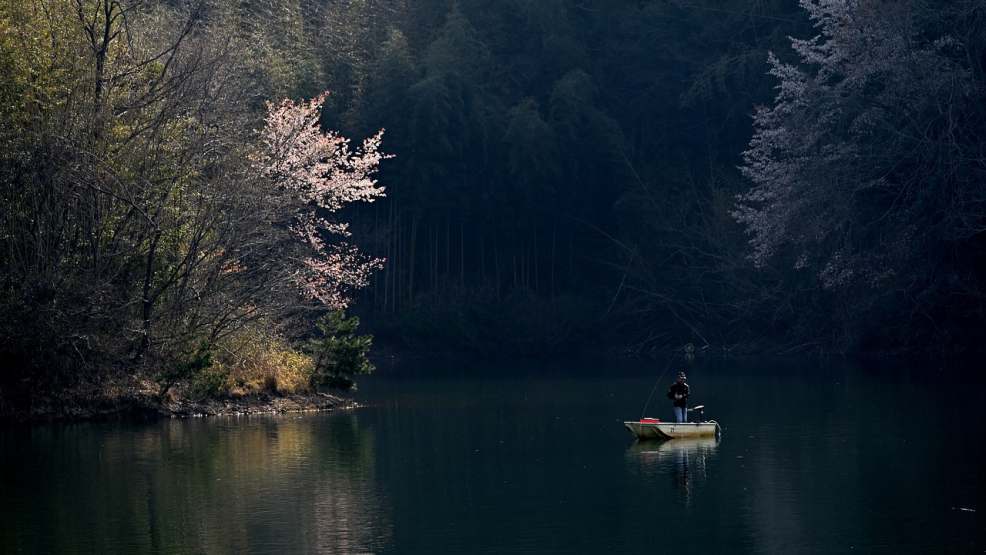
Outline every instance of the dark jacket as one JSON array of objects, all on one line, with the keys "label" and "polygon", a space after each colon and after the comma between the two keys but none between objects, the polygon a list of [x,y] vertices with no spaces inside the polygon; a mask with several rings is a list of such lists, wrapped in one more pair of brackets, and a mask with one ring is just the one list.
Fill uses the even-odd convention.
[{"label": "dark jacket", "polygon": [[[667,394],[668,398],[673,400],[673,406],[678,407],[686,407],[689,393],[689,386],[685,383],[679,383],[675,382],[670,387]],[[675,394],[680,394],[683,396],[679,399],[675,399]]]}]

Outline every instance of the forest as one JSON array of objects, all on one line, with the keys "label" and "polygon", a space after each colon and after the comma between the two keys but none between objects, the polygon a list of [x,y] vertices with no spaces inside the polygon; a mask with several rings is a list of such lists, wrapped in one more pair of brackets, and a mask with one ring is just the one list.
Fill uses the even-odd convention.
[{"label": "forest", "polygon": [[730,354],[945,354],[965,356],[982,351],[986,299],[986,1],[768,0],[0,0],[0,392],[57,386],[114,376],[145,380],[164,394],[179,384],[201,393],[303,390],[369,370],[370,332],[378,349],[391,353],[473,353],[485,356],[563,356],[594,352],[653,355],[690,345],[703,352]]}]

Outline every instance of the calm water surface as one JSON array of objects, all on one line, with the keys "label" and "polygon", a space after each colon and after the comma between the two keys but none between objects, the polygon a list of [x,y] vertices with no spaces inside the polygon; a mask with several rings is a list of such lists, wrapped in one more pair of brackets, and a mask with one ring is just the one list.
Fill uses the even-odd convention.
[{"label": "calm water surface", "polygon": [[[635,443],[620,421],[640,417],[642,407],[664,365],[624,361],[484,366],[476,364],[397,365],[361,382],[358,398],[367,406],[351,412],[321,415],[174,420],[144,423],[89,423],[0,429],[0,553],[624,553],[985,552],[984,380],[945,373],[831,364],[702,362],[689,373],[694,400],[725,427],[721,440]],[[663,394],[671,378],[667,373],[646,415],[670,418],[670,407]]]}]

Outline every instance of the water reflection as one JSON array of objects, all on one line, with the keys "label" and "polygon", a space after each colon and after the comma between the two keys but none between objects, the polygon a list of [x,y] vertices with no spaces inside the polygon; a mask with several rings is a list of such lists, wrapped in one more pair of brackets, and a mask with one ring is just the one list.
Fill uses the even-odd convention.
[{"label": "water reflection", "polygon": [[376,481],[376,448],[375,437],[371,428],[361,427],[355,415],[347,415],[343,418],[335,418],[323,443],[335,450],[336,460],[329,461],[327,457],[320,457],[326,470],[322,475],[315,488],[313,537],[316,541],[308,550],[320,553],[362,553],[378,551],[392,542],[392,527],[390,513],[386,508],[382,489]]},{"label": "water reflection", "polygon": [[[137,426],[84,424],[37,429],[3,443],[19,456],[3,459],[3,489],[16,504],[5,503],[0,510],[6,529],[18,531],[13,537],[0,533],[0,551],[49,552],[375,552],[389,543],[392,533],[387,501],[376,481],[375,439],[371,429],[360,427],[355,414],[237,418],[202,421],[175,420]],[[31,475],[51,477],[41,482],[21,483],[9,478]]]},{"label": "water reflection", "polygon": [[708,374],[702,393],[729,428],[724,440],[704,439],[630,443],[621,418],[653,387],[653,378],[393,379],[378,377],[361,382],[364,408],[352,413],[320,416],[192,420],[141,424],[91,424],[0,429],[0,553],[262,553],[361,552],[392,553],[638,553],[668,551],[691,553],[948,553],[982,552],[985,442],[979,440],[986,389],[980,377],[940,392],[940,377],[912,383],[827,370],[762,374],[734,367]]},{"label": "water reflection", "polygon": [[690,506],[694,490],[708,479],[708,464],[715,454],[718,446],[718,440],[713,437],[702,438],[674,439],[662,441],[637,441],[627,449],[627,459],[637,465],[642,475],[648,478],[657,478],[663,475],[670,476],[673,484],[686,506]]}]

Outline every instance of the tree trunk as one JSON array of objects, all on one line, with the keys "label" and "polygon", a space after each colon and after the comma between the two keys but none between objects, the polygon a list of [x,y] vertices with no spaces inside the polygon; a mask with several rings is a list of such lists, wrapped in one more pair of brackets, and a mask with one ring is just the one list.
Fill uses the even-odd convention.
[{"label": "tree trunk", "polygon": [[149,250],[146,258],[145,267],[144,279],[142,287],[142,336],[134,357],[135,362],[141,362],[149,347],[150,341],[152,311],[153,307],[153,299],[150,291],[154,270],[154,264],[156,256],[156,251],[161,235],[161,230],[156,230],[153,236]]}]

